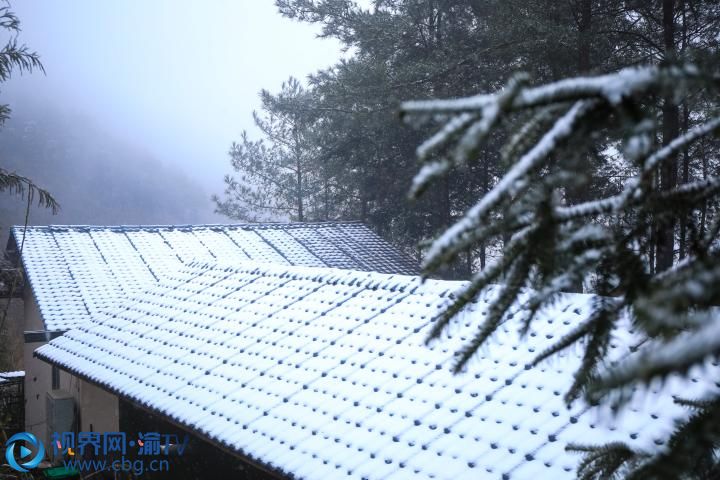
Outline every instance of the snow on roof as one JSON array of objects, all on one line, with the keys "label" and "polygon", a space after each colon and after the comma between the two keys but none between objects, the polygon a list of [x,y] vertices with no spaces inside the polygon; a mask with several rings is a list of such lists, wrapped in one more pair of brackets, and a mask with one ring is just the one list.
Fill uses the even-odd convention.
[{"label": "snow on roof", "polygon": [[[28,227],[25,237],[22,258],[27,277],[35,295],[47,330],[65,330],[88,319],[91,314],[129,295],[141,292],[151,284],[193,260],[235,263],[249,260],[290,265],[323,266],[389,273],[417,274],[417,264],[383,240],[362,223],[320,223],[215,225],[159,226],[48,226]],[[18,249],[23,237],[23,227],[15,227],[12,232]]]},{"label": "snow on roof", "polygon": [[25,376],[25,372],[23,371],[10,371],[6,372],[0,372],[0,383],[5,383],[10,380],[17,379],[21,378]]},{"label": "snow on roof", "polygon": [[[502,326],[492,342],[475,356],[463,374],[451,374],[453,354],[475,331],[495,290],[491,289],[455,319],[442,340],[427,347],[424,343],[435,315],[462,283],[421,279],[417,277],[302,267],[248,264],[226,268],[193,264],[147,291],[103,313],[36,350],[39,357],[129,399],[261,464],[296,478],[400,479],[409,478],[459,479],[500,478],[508,479],[573,478],[580,456],[563,450],[568,443],[596,444],[616,440],[650,451],[664,447],[675,420],[688,414],[656,385],[617,414],[578,402],[568,409],[562,400],[582,356],[571,348],[531,369],[528,364],[539,353],[584,318],[590,308],[591,296],[571,294],[535,321],[527,337],[520,340],[510,321]],[[684,397],[697,398],[719,387],[704,375],[691,373],[691,383],[671,378],[663,388],[681,388]],[[617,359],[630,351],[619,339],[609,347]]]}]

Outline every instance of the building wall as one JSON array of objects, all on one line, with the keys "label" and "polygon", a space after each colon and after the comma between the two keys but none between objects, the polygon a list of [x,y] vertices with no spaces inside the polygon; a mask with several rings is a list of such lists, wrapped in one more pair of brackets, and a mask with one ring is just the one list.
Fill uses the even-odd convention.
[{"label": "building wall", "polygon": [[[76,431],[118,431],[119,425],[118,400],[116,396],[64,371],[59,370],[60,389],[71,393],[75,400],[76,414]],[[49,440],[48,433],[46,402],[47,394],[52,390],[52,366],[33,356],[33,351],[46,342],[24,343],[23,354],[23,362],[25,369],[25,416],[26,430],[41,439],[47,444]],[[45,330],[32,290],[27,286],[25,292],[24,331]]]},{"label": "building wall", "polygon": [[79,411],[80,423],[80,431],[109,432],[115,432],[119,431],[119,404],[118,397],[90,383],[80,380],[79,383],[80,398],[77,400],[80,407]]},{"label": "building wall", "polygon": [[[33,357],[33,350],[39,347],[44,343],[25,343],[23,350],[23,363],[25,371],[25,413],[26,431],[32,433],[42,440],[47,441],[46,434],[47,427],[46,422],[46,396],[51,387],[52,374],[50,365],[38,359]],[[24,296],[24,331],[37,330],[43,330],[44,326],[34,296],[30,287],[26,286]]]}]

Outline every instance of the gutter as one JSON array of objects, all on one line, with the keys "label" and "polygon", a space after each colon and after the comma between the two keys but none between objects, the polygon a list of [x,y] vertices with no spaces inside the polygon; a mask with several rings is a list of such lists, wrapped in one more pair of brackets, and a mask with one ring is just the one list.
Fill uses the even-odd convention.
[{"label": "gutter", "polygon": [[53,331],[43,330],[36,330],[32,331],[24,331],[24,343],[46,343],[66,333],[68,330],[57,330]]}]

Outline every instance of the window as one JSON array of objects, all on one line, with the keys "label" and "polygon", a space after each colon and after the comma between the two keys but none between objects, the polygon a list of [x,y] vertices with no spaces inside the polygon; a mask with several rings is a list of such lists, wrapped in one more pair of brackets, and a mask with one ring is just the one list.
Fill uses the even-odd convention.
[{"label": "window", "polygon": [[52,368],[52,389],[55,390],[59,389],[60,387],[59,368],[53,365]]}]

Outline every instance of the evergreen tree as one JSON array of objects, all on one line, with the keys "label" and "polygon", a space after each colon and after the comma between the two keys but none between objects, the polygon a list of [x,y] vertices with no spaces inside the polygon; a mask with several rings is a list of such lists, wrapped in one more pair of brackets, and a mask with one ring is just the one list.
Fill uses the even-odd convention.
[{"label": "evergreen tree", "polygon": [[[455,97],[497,88],[516,69],[527,71],[538,81],[552,81],[580,71],[606,71],[624,65],[624,56],[616,54],[620,33],[626,26],[619,20],[625,13],[624,2],[581,0],[566,3],[543,0],[465,0],[424,1],[406,0],[376,1],[367,9],[350,0],[276,0],[280,12],[288,17],[323,26],[322,35],[335,37],[356,53],[351,58],[311,77],[310,85],[317,93],[316,113],[324,120],[323,134],[317,137],[320,149],[330,155],[340,192],[348,193],[345,200],[340,195],[333,200],[341,215],[366,221],[387,237],[413,251],[419,242],[450,226],[462,212],[471,206],[471,199],[487,191],[504,171],[497,153],[505,135],[494,131],[474,160],[467,163],[461,171],[450,170],[438,186],[413,204],[406,201],[407,181],[415,171],[414,149],[428,130],[411,131],[398,128],[395,105],[411,98]],[[470,248],[443,276],[462,276],[481,267],[498,255],[502,240]],[[591,186],[597,189],[607,188],[611,172],[600,172]],[[581,201],[580,192],[571,192]]]},{"label": "evergreen tree", "polygon": [[[476,274],[456,296],[457,300],[437,318],[431,337],[438,337],[452,317],[490,283],[503,282],[501,288],[476,336],[458,354],[456,369],[460,369],[503,323],[513,319],[526,332],[538,311],[549,306],[576,283],[591,284],[597,295],[592,313],[556,344],[536,357],[535,364],[577,343],[584,344],[584,357],[566,399],[569,403],[582,396],[591,403],[632,395],[632,387],[674,374],[684,375],[690,367],[720,356],[720,322],[715,307],[720,299],[720,215],[716,215],[707,230],[689,229],[689,253],[682,262],[662,270],[650,262],[648,245],[657,229],[700,212],[720,197],[720,177],[714,175],[672,187],[658,182],[666,165],[684,151],[691,156],[705,142],[717,144],[720,118],[716,101],[691,117],[686,132],[658,143],[657,131],[663,128],[656,98],[679,98],[700,90],[716,100],[720,83],[716,62],[700,65],[666,63],[656,66],[629,68],[605,76],[572,78],[530,88],[526,75],[517,75],[500,92],[457,99],[407,102],[402,107],[406,117],[417,122],[438,117],[446,119],[443,127],[417,149],[425,164],[413,181],[411,195],[418,196],[454,168],[460,168],[475,156],[480,143],[505,122],[517,125],[502,150],[509,171],[453,225],[434,241],[423,264],[427,275],[468,248],[498,237],[507,238],[501,259]],[[588,453],[578,472],[582,478],[608,478],[619,473],[627,478],[713,478],[720,470],[716,453],[720,436],[717,395],[701,399],[681,400],[697,411],[668,438],[669,451],[640,453],[623,444],[571,447]],[[613,147],[601,153],[606,163],[619,163],[629,177],[617,192],[574,203],[566,191],[586,189],[590,178],[587,155],[599,145]],[[633,327],[641,337],[637,351],[616,365],[604,367],[613,333]]]},{"label": "evergreen tree", "polygon": [[467,192],[481,192],[491,181],[496,165],[487,164],[469,167],[479,175],[454,175],[447,179],[443,189],[421,200],[419,206],[407,202],[405,192],[415,167],[414,148],[424,133],[401,128],[396,119],[396,107],[403,99],[467,93],[477,84],[470,78],[490,82],[499,78],[500,63],[486,55],[489,62],[481,64],[484,77],[479,74],[477,60],[486,51],[492,51],[491,40],[483,34],[490,24],[478,18],[485,13],[472,7],[472,2],[426,2],[406,1],[378,2],[369,10],[360,7],[353,1],[277,1],[281,13],[289,17],[321,24],[325,35],[335,37],[356,52],[352,57],[310,78],[310,85],[317,94],[316,113],[323,119],[324,127],[317,139],[335,175],[338,194],[330,200],[339,216],[369,222],[382,234],[416,254],[417,241],[449,225],[457,213],[466,207]]},{"label": "evergreen tree", "polygon": [[320,210],[315,198],[318,178],[316,149],[311,140],[314,133],[315,121],[311,115],[312,94],[303,88],[298,80],[291,78],[283,84],[280,94],[273,95],[264,89],[261,93],[263,114],[253,113],[255,123],[265,138],[253,142],[244,131],[240,143],[233,143],[230,152],[232,167],[240,174],[237,178],[229,175],[225,176],[226,190],[224,199],[212,196],[217,206],[217,212],[236,219],[253,222],[258,221],[286,220],[303,221],[317,218]]},{"label": "evergreen tree", "polygon": [[[437,319],[436,336],[454,314],[489,282],[502,281],[505,286],[476,337],[459,356],[458,369],[508,316],[520,293],[531,287],[520,318],[527,328],[536,312],[567,291],[589,290],[598,293],[595,312],[538,361],[581,341],[587,349],[567,400],[605,401],[612,392],[625,392],[635,383],[680,371],[718,351],[711,307],[718,299],[715,283],[720,203],[718,196],[717,75],[720,6],[708,0],[569,0],[375,0],[366,9],[353,0],[275,0],[281,15],[322,26],[322,35],[336,38],[354,54],[309,79],[308,101],[299,109],[311,119],[305,136],[310,189],[305,205],[319,205],[312,218],[361,219],[407,249],[443,230],[439,239],[414,251],[425,252],[425,274],[472,275],[470,286],[458,295],[459,302]],[[588,452],[579,474],[585,478],[605,478],[617,474],[651,478],[664,470],[677,477],[707,477],[717,470],[717,427],[704,428],[715,416],[717,399],[684,402],[695,413],[673,433],[669,455],[634,451],[626,445],[575,446]],[[611,335],[629,321],[646,337],[642,347],[627,363],[608,371],[600,369]],[[402,110],[417,128],[405,129],[397,122],[396,105],[414,97]],[[425,164],[411,186],[413,202],[406,202],[407,182],[417,170],[416,153]],[[291,218],[297,219],[297,202],[283,201]],[[474,95],[479,91],[498,91],[509,76],[513,81],[494,95]],[[688,354],[663,363],[672,349]],[[432,133],[432,119],[445,122],[437,134]],[[530,87],[528,77],[513,72],[525,71],[540,87]],[[252,187],[238,196],[252,199]],[[253,165],[240,166],[252,177]],[[459,98],[451,101],[433,101],[429,98]],[[271,157],[261,163],[271,168]]]},{"label": "evergreen tree", "polygon": [[[317,128],[306,139],[313,171],[321,173],[312,191],[323,195],[309,195],[308,202],[319,207],[309,219],[358,219],[373,225],[382,235],[420,256],[427,240],[453,223],[472,205],[472,199],[488,191],[506,171],[499,152],[509,132],[495,128],[468,163],[448,171],[437,186],[413,203],[406,201],[407,181],[416,169],[415,146],[431,132],[423,127],[417,130],[399,128],[395,107],[404,100],[463,96],[496,89],[515,71],[527,71],[536,82],[550,82],[578,74],[605,73],[636,64],[707,55],[717,43],[717,4],[705,1],[672,1],[667,23],[662,2],[648,0],[624,1],[574,0],[566,3],[547,0],[446,0],[440,1],[392,0],[373,1],[367,8],[352,0],[275,0],[281,15],[322,26],[322,35],[336,38],[354,54],[308,79],[312,101],[305,104]],[[589,181],[582,189],[565,188],[568,203],[581,203],[595,196],[615,193],[628,173],[621,164],[606,162],[602,154],[613,148],[612,137],[597,140],[582,160],[593,167],[584,172]],[[690,230],[699,226],[715,207],[710,201],[702,214],[649,230],[645,247],[651,263],[667,269],[667,263],[687,254]],[[677,136],[709,100],[703,92],[694,90],[667,109],[666,121],[655,133],[658,142]],[[441,275],[461,277],[486,266],[501,254],[504,237],[471,246]],[[684,150],[665,167],[663,186],[687,182],[714,168],[711,155],[705,168],[697,162],[687,162]],[[240,177],[228,190],[238,190],[226,198],[253,198]],[[218,210],[235,217],[252,218],[232,211],[229,203]],[[296,207],[280,216],[298,219]],[[568,285],[567,290],[581,291],[588,285]],[[665,99],[652,99],[661,108]],[[678,120],[679,130],[673,126],[672,118]]]}]

